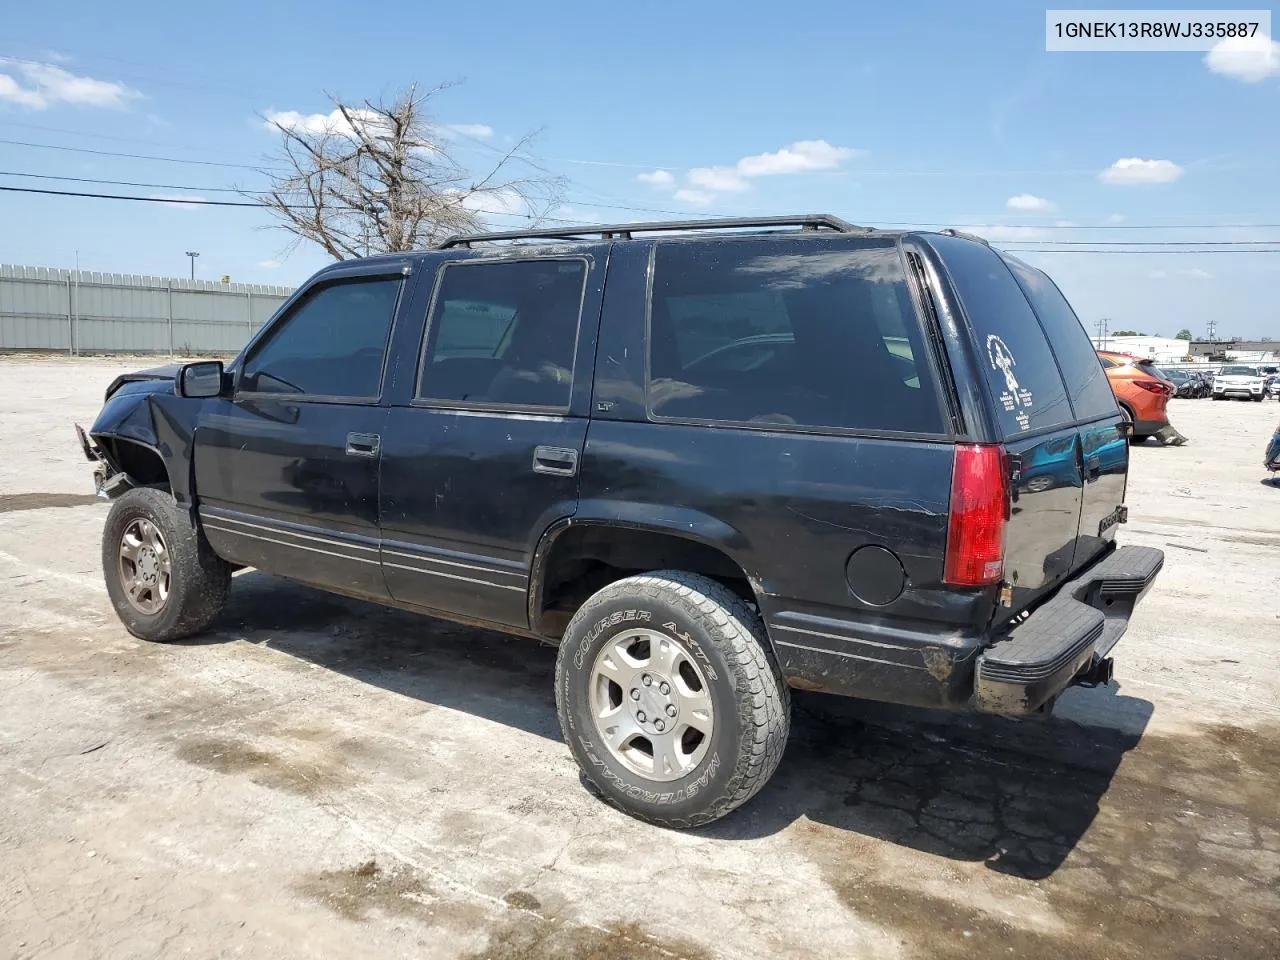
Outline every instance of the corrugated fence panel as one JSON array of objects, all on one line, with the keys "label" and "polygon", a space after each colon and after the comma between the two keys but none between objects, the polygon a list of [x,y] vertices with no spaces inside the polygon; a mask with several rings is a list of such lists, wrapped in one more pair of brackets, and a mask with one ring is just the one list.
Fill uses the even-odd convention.
[{"label": "corrugated fence panel", "polygon": [[125,353],[228,354],[237,352],[288,297],[293,289],[277,285],[223,284],[210,281],[100,273],[0,264],[0,350],[51,350],[80,353]]}]

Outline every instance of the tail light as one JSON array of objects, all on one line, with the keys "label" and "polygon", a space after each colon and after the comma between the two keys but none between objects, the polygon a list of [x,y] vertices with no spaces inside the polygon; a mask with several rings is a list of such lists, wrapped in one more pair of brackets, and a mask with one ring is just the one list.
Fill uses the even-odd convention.
[{"label": "tail light", "polygon": [[1156,380],[1134,379],[1132,382],[1138,387],[1152,393],[1168,396],[1172,395],[1173,391],[1170,387],[1162,382]]},{"label": "tail light", "polygon": [[955,449],[950,504],[950,515],[943,581],[955,586],[983,586],[1000,582],[1003,576],[1005,527],[1009,515],[1010,501],[1008,462],[1004,447],[990,445],[957,445]]}]

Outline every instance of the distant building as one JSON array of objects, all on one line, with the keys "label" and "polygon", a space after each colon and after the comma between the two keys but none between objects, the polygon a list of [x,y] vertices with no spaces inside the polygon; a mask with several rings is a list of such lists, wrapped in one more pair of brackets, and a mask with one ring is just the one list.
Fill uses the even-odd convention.
[{"label": "distant building", "polygon": [[1200,360],[1217,358],[1248,363],[1280,363],[1280,342],[1269,340],[1252,341],[1236,340],[1219,340],[1213,341],[1197,340],[1191,342],[1190,346],[1193,357]]},{"label": "distant building", "polygon": [[1091,337],[1096,348],[1141,358],[1148,358],[1158,363],[1175,363],[1185,361],[1190,353],[1191,342],[1173,338],[1150,336],[1108,336],[1103,338]]}]

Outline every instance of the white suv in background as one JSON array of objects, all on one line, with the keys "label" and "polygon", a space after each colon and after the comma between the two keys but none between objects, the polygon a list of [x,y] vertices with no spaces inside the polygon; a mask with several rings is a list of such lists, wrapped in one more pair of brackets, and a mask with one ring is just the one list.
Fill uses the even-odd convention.
[{"label": "white suv in background", "polygon": [[1259,401],[1263,400],[1265,379],[1257,367],[1245,365],[1228,365],[1213,377],[1213,400],[1239,397]]}]

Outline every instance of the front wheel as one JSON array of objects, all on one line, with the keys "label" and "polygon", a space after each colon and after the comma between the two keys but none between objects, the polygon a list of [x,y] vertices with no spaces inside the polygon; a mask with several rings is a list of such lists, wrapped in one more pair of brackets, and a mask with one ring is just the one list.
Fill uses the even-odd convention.
[{"label": "front wheel", "polygon": [[210,625],[222,609],[230,591],[231,567],[215,554],[205,538],[167,492],[151,488],[136,488],[119,497],[113,504],[103,530],[102,561],[108,594],[119,617],[130,633],[147,641],[167,642],[198,634]]},{"label": "front wheel", "polygon": [[641,820],[667,827],[694,827],[719,819],[754,796],[772,776],[782,756],[789,730],[789,691],[768,648],[762,622],[748,606],[724,586],[708,578],[679,571],[664,571],[622,579],[601,589],[581,607],[570,622],[559,649],[556,668],[557,708],[563,734],[588,783],[610,804]]}]

